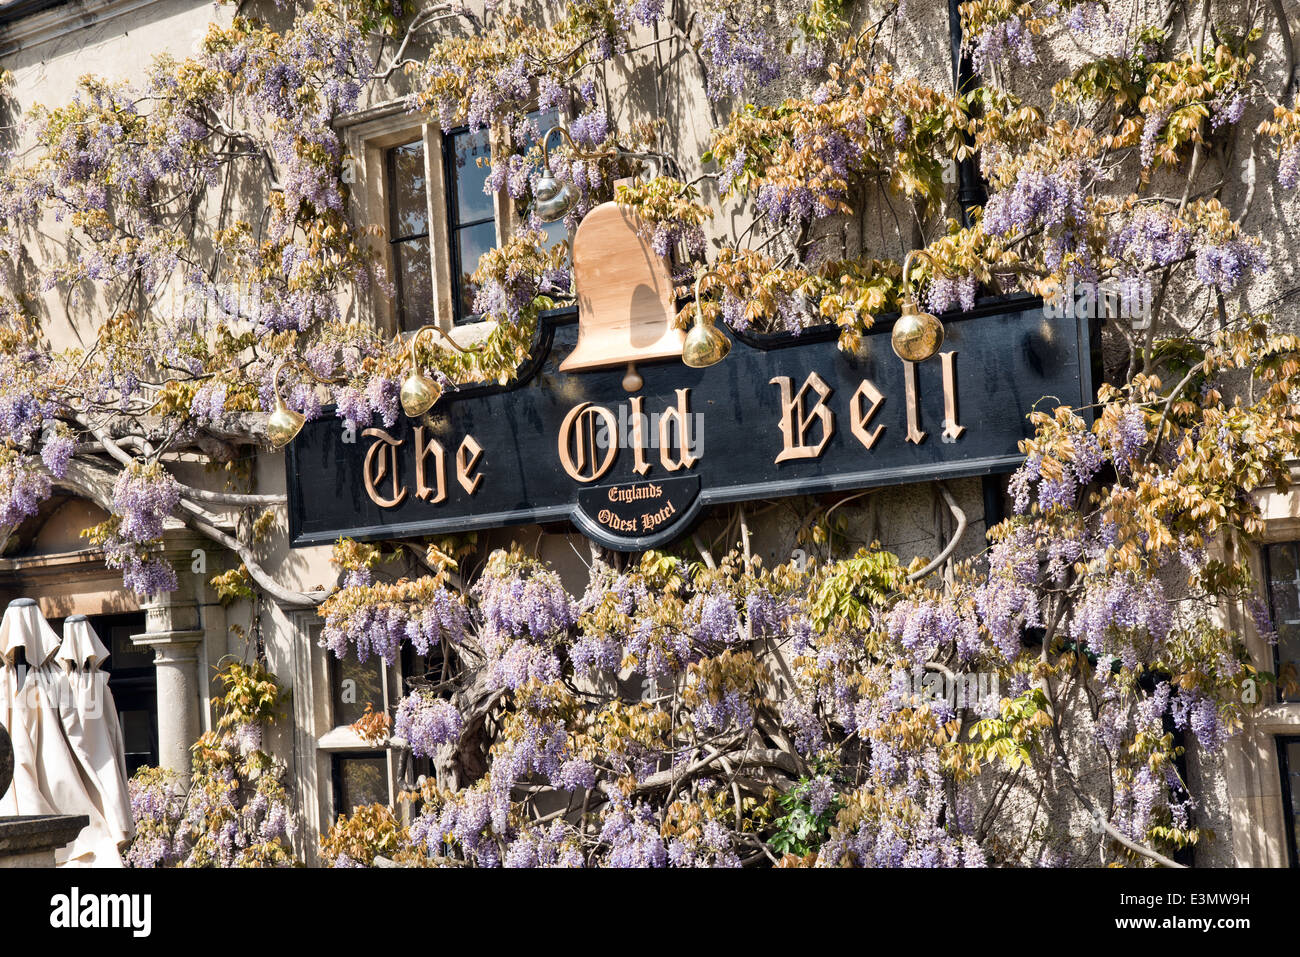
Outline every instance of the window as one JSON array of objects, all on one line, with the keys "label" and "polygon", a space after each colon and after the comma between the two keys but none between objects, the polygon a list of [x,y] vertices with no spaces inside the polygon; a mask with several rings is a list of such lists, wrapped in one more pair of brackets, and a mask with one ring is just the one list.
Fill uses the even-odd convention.
[{"label": "window", "polygon": [[[491,141],[487,129],[471,131],[463,127],[443,137],[445,181],[448,187],[448,220],[452,268],[454,321],[459,324],[475,321],[474,300],[477,291],[470,279],[482,255],[497,246],[497,227],[494,197],[484,189],[491,171]],[[559,122],[558,110],[531,113],[531,119],[541,135]],[[542,226],[547,235],[547,248],[564,239],[567,232],[562,221]],[[533,146],[533,141],[524,143],[524,153]]]},{"label": "window", "polygon": [[1278,741],[1279,763],[1281,779],[1289,863],[1292,868],[1300,867],[1300,855],[1297,850],[1300,845],[1300,784],[1300,737],[1279,737]]},{"label": "window", "polygon": [[[347,134],[350,154],[362,156],[362,181],[354,193],[370,221],[387,223],[388,264],[392,282],[391,315],[399,331],[411,332],[425,324],[458,325],[478,321],[473,305],[477,291],[470,279],[482,255],[497,246],[499,237],[528,220],[528,210],[502,196],[484,191],[491,172],[492,136],[488,130],[463,127],[444,134],[435,128],[412,128],[403,114],[362,123]],[[530,125],[542,134],[560,121],[559,110],[532,113]],[[566,227],[562,222],[543,225],[549,247],[565,239]],[[381,302],[374,307],[380,314],[389,312],[390,304]],[[532,138],[522,145],[525,151],[536,143]]]},{"label": "window", "polygon": [[443,139],[445,179],[448,187],[448,220],[453,286],[454,321],[459,324],[476,320],[472,306],[477,292],[469,278],[477,267],[480,256],[496,246],[496,223],[493,196],[483,191],[490,172],[490,141],[487,129],[474,130],[460,129],[447,134]]},{"label": "window", "polygon": [[389,693],[389,670],[378,657],[372,656],[362,663],[352,655],[340,660],[328,651],[331,729],[317,744],[327,753],[332,786],[333,805],[330,817],[351,813],[355,807],[374,803],[389,804],[391,799],[388,749],[382,745],[373,745],[361,738],[350,726],[364,715],[368,705],[371,711],[391,714],[397,698]]},{"label": "window", "polygon": [[1275,650],[1275,669],[1279,676],[1279,700],[1285,700],[1282,690],[1285,685],[1287,674],[1300,665],[1300,543],[1291,542],[1268,545],[1265,550],[1265,573],[1267,579],[1271,614],[1278,638]]},{"label": "window", "polygon": [[389,198],[389,230],[397,320],[400,330],[411,331],[434,320],[434,299],[430,242],[428,193],[425,166],[425,147],[422,139],[388,149],[386,156],[387,194]]},{"label": "window", "polygon": [[[428,760],[421,760],[410,766],[398,758],[393,767],[402,780],[390,781],[389,750],[385,747],[372,745],[357,736],[350,726],[365,714],[368,704],[372,711],[394,716],[398,701],[409,688],[411,677],[433,685],[441,681],[444,658],[439,649],[429,658],[415,654],[409,645],[403,645],[399,667],[388,667],[375,655],[360,663],[352,654],[342,660],[328,652],[331,730],[318,743],[328,753],[334,803],[331,815],[350,813],[355,806],[376,803],[389,804],[395,799],[396,791],[411,785],[417,775],[433,773]],[[320,634],[317,625],[313,635]]]},{"label": "window", "polygon": [[333,719],[334,726],[350,726],[364,715],[368,705],[372,711],[382,712],[385,708],[385,675],[381,660],[373,656],[363,663],[351,656],[341,660],[331,654],[330,667]]},{"label": "window", "polygon": [[332,763],[334,794],[334,811],[336,816],[340,814],[351,814],[356,807],[378,803],[386,805],[390,803],[388,775],[388,761],[384,751],[372,752],[346,752],[336,753],[331,756]]}]

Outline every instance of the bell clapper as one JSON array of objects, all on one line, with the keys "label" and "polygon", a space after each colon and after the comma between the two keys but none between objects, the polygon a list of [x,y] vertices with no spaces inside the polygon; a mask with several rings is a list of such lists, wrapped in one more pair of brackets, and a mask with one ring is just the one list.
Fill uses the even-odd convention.
[{"label": "bell clapper", "polygon": [[629,362],[622,383],[623,388],[630,393],[639,391],[644,386],[644,380],[637,370],[634,362]]}]

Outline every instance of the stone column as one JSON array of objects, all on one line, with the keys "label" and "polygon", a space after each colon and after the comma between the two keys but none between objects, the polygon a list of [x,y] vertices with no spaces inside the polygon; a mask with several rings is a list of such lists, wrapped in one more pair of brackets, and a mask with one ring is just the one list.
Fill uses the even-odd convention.
[{"label": "stone column", "polygon": [[135,645],[154,649],[157,687],[159,766],[176,771],[187,782],[191,769],[190,747],[203,731],[202,711],[206,703],[208,689],[202,673],[202,649],[205,636],[202,609],[204,575],[194,574],[190,568],[192,542],[187,536],[172,534],[166,541],[165,553],[176,569],[178,586],[175,591],[158,595],[145,605],[146,631],[131,638]]},{"label": "stone column", "polygon": [[159,765],[177,772],[187,780],[191,769],[190,748],[202,732],[200,709],[202,697],[199,679],[199,650],[205,634],[201,631],[154,632],[133,636],[133,644],[154,648],[157,688],[159,751]]}]

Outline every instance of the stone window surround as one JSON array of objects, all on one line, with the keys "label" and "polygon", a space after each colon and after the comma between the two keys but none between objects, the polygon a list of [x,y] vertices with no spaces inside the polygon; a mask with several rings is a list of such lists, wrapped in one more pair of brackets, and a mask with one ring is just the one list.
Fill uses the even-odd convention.
[{"label": "stone window surround", "polygon": [[[348,725],[336,725],[334,721],[330,671],[332,652],[320,646],[319,637],[324,623],[313,610],[297,610],[286,613],[292,636],[292,737],[293,765],[290,771],[303,816],[295,850],[311,867],[318,863],[318,836],[325,835],[340,813],[348,813],[352,810],[335,808],[332,755],[342,752],[368,752],[387,755],[388,787],[391,801],[399,791],[397,754],[388,745],[375,745],[365,741]],[[390,715],[401,695],[401,668],[395,664],[383,667],[383,709]]]},{"label": "stone window surround", "polygon": [[0,21],[0,56],[50,41],[125,17],[156,4],[159,0],[77,0],[71,3],[64,0],[51,0],[51,2],[34,2],[9,12]]},{"label": "stone window surround", "polygon": [[[491,320],[455,325],[454,292],[446,180],[443,159],[443,135],[438,123],[425,122],[420,116],[409,112],[401,101],[393,101],[345,117],[338,124],[351,165],[348,175],[359,222],[381,225],[384,234],[365,238],[389,272],[395,268],[387,235],[389,219],[386,150],[423,138],[429,219],[429,238],[434,296],[434,324],[453,334],[457,343],[471,345],[488,335],[494,324]],[[390,297],[373,287],[358,292],[358,309],[377,326],[393,335],[398,331],[396,311]],[[494,195],[497,246],[502,245],[520,224],[514,203],[504,189]]]},{"label": "stone window surround", "polygon": [[[1245,722],[1242,730],[1225,745],[1224,766],[1227,790],[1231,806],[1233,858],[1237,866],[1290,867],[1282,777],[1277,742],[1279,738],[1300,735],[1300,702],[1278,702],[1275,687],[1265,686],[1261,702]],[[1269,488],[1255,494],[1266,524],[1261,545],[1300,540],[1300,488],[1284,493]],[[1225,625],[1243,635],[1253,663],[1262,670],[1272,672],[1275,666],[1274,649],[1258,633],[1246,608],[1239,605],[1227,608]],[[1264,593],[1259,597],[1268,600],[1264,574],[1263,547],[1251,546],[1250,562]],[[1293,466],[1293,482],[1300,479],[1300,470]]]}]

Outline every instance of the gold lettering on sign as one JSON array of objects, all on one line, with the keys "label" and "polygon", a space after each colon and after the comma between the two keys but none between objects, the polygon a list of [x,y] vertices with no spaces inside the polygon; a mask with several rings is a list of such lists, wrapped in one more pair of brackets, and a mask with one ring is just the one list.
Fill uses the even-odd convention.
[{"label": "gold lettering on sign", "polygon": [[957,409],[955,367],[956,350],[940,354],[942,365],[942,375],[945,405],[945,419],[943,436],[949,441],[955,441],[965,432],[965,427],[957,423],[958,414]]},{"label": "gold lettering on sign", "polygon": [[[426,443],[424,438],[425,428],[421,426],[414,428],[415,457],[417,497],[435,504],[440,503],[446,499],[445,478],[444,449],[437,439],[431,439]],[[429,454],[433,454],[433,464],[436,487],[430,487],[427,483],[426,459]]]},{"label": "gold lettering on sign", "polygon": [[483,455],[483,450],[480,444],[471,436],[466,436],[458,448],[456,457],[457,471],[457,478],[460,484],[468,494],[473,495],[484,478],[481,474],[471,474],[476,468]]},{"label": "gold lettering on sign", "polygon": [[[781,390],[782,412],[779,426],[783,439],[783,449],[775,458],[775,463],[795,459],[814,459],[820,457],[834,433],[834,413],[825,403],[833,390],[815,371],[810,373],[797,393],[792,395],[792,377],[780,376],[771,379],[769,384],[777,384]],[[821,440],[815,445],[808,444],[807,438],[814,419],[820,420],[822,432]],[[817,401],[809,412],[804,412],[804,395],[811,388],[818,395]]]},{"label": "gold lettering on sign", "polygon": [[[691,452],[691,442],[689,402],[689,389],[676,389],[677,407],[668,407],[660,417],[659,424],[660,459],[664,468],[672,473],[684,467],[691,468],[700,458]],[[670,423],[675,421],[677,425],[678,439],[678,454],[675,459],[669,452],[670,438]]]},{"label": "gold lettering on sign", "polygon": [[915,363],[903,361],[907,412],[907,433],[906,440],[918,445],[922,443],[928,434],[919,428],[919,400],[917,384],[917,372]]},{"label": "gold lettering on sign", "polygon": [[[612,412],[607,408],[593,405],[589,402],[582,402],[572,408],[562,422],[557,443],[561,463],[567,474],[574,480],[586,483],[596,480],[606,473],[613,464],[618,450],[618,423]],[[597,463],[596,418],[603,420],[608,441],[603,458]]]},{"label": "gold lettering on sign", "polygon": [[[392,508],[401,503],[406,497],[407,489],[399,485],[397,471],[397,450],[405,441],[396,439],[381,429],[371,428],[363,431],[363,437],[372,437],[376,440],[367,452],[363,467],[364,483],[369,496],[379,507]],[[378,486],[387,477],[391,477],[392,497],[385,497],[379,493]]]},{"label": "gold lettering on sign", "polygon": [[[869,379],[864,379],[852,397],[850,408],[851,414],[851,432],[867,449],[871,449],[884,431],[885,425],[878,425],[868,432],[867,426],[884,403],[885,397]],[[864,398],[870,406],[864,410],[863,405]]]},{"label": "gold lettering on sign", "polygon": [[634,470],[637,474],[644,475],[649,471],[650,465],[646,460],[644,447],[646,418],[643,409],[643,396],[636,396],[630,399],[631,417],[632,443],[634,455]]}]

